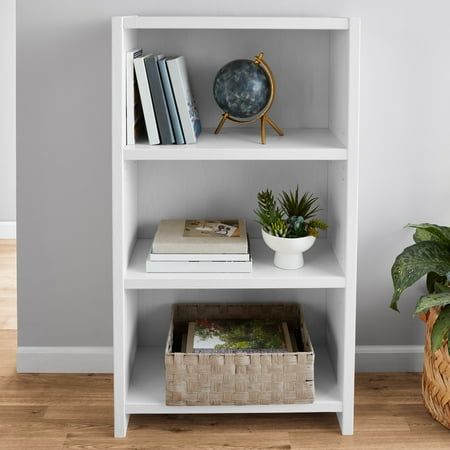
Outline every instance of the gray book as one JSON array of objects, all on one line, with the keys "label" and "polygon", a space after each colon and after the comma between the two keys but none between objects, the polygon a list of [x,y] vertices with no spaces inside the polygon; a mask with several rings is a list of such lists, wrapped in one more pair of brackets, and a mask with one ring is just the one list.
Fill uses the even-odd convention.
[{"label": "gray book", "polygon": [[166,101],[169,112],[170,117],[175,138],[176,144],[185,144],[185,141],[178,112],[177,109],[173,92],[168,71],[166,63],[166,57],[163,57],[158,60],[158,63]]},{"label": "gray book", "polygon": [[156,117],[161,144],[166,145],[175,143],[175,139],[168,110],[160,74],[159,72],[158,63],[159,56],[151,55],[145,59],[145,66]]}]

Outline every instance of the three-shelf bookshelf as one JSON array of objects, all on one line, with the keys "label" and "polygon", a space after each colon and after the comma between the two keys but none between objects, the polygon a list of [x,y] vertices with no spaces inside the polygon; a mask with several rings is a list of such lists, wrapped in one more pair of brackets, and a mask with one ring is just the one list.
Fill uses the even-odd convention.
[{"label": "three-shelf bookshelf", "polygon": [[[125,437],[130,414],[336,412],[343,434],[353,434],[354,367],[356,286],[359,91],[359,19],[349,18],[259,17],[114,17],[112,24],[112,100],[114,375],[115,436]],[[237,301],[248,302],[265,300],[298,301],[303,304],[317,353],[315,370],[316,396],[313,404],[233,406],[165,406],[164,347],[172,303],[184,301]],[[273,255],[260,239],[253,239],[251,245],[254,262],[253,272],[245,274],[150,274],[145,272],[145,260],[156,225],[162,219],[180,217],[245,217],[253,238],[261,237],[252,223],[257,191],[266,187],[292,188],[297,183],[320,196],[324,218],[330,225],[329,232],[305,255],[305,267],[294,271],[278,270],[273,264]],[[126,52],[140,46],[147,52],[186,55],[191,82],[205,129],[197,144],[178,146],[126,145]],[[212,99],[211,86],[216,71],[228,60],[255,56],[260,50],[264,51],[277,79],[278,89],[271,115],[285,128],[285,137],[268,135],[267,144],[261,146],[257,128],[230,127],[217,137],[211,130],[220,114]]]}]

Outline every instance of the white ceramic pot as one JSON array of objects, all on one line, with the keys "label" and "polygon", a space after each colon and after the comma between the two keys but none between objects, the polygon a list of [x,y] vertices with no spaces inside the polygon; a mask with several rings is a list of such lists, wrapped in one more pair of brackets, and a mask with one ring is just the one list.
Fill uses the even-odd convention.
[{"label": "white ceramic pot", "polygon": [[298,238],[285,238],[274,236],[266,232],[262,229],[263,240],[269,248],[275,251],[274,261],[274,265],[282,269],[290,269],[292,270],[301,268],[304,264],[303,253],[312,247],[316,239],[314,236],[309,236]]}]

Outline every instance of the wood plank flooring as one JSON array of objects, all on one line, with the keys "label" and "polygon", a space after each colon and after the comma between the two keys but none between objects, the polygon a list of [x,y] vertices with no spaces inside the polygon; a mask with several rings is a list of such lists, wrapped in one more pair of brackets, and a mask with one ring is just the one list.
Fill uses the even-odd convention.
[{"label": "wood plank flooring", "polygon": [[[423,408],[420,390],[420,375],[409,373],[358,374],[356,379],[355,436],[341,437],[335,414],[225,415],[132,416],[127,439],[113,439],[112,375],[19,375],[15,373],[16,330],[0,328],[0,450],[27,449],[137,449],[200,449],[342,449],[413,450],[450,449],[450,432],[434,421]],[[4,244],[0,240],[0,267],[1,273],[0,302],[5,298],[15,299],[14,268],[4,262],[9,258],[10,264],[14,266],[14,244]],[[1,308],[0,322],[10,327],[15,323],[11,318],[11,308]],[[3,320],[9,313],[8,320]]]}]

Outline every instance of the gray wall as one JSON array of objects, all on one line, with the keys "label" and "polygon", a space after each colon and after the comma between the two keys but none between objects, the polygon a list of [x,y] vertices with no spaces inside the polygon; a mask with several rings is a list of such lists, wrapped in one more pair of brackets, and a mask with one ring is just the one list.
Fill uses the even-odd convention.
[{"label": "gray wall", "polygon": [[15,116],[16,112],[15,105],[15,81],[16,76],[15,63],[15,0],[1,0],[0,5],[0,115],[0,222],[14,222],[16,219],[16,155]]},{"label": "gray wall", "polygon": [[270,2],[231,0],[224,2],[167,0],[163,2],[144,0],[17,0],[18,38],[18,144],[19,346],[48,345],[100,346],[112,344],[111,236],[110,19],[111,15],[194,15],[272,15],[305,15],[358,16],[362,17],[360,219],[357,344],[420,344],[423,338],[422,325],[410,315],[418,292],[413,290],[403,299],[400,317],[386,308],[391,293],[390,266],[394,257],[410,240],[411,233],[401,228],[408,222],[428,221],[450,223],[448,169],[450,162],[450,132],[449,121],[450,65],[448,57],[450,30],[447,23],[450,6],[447,1],[375,0],[278,1]]}]

